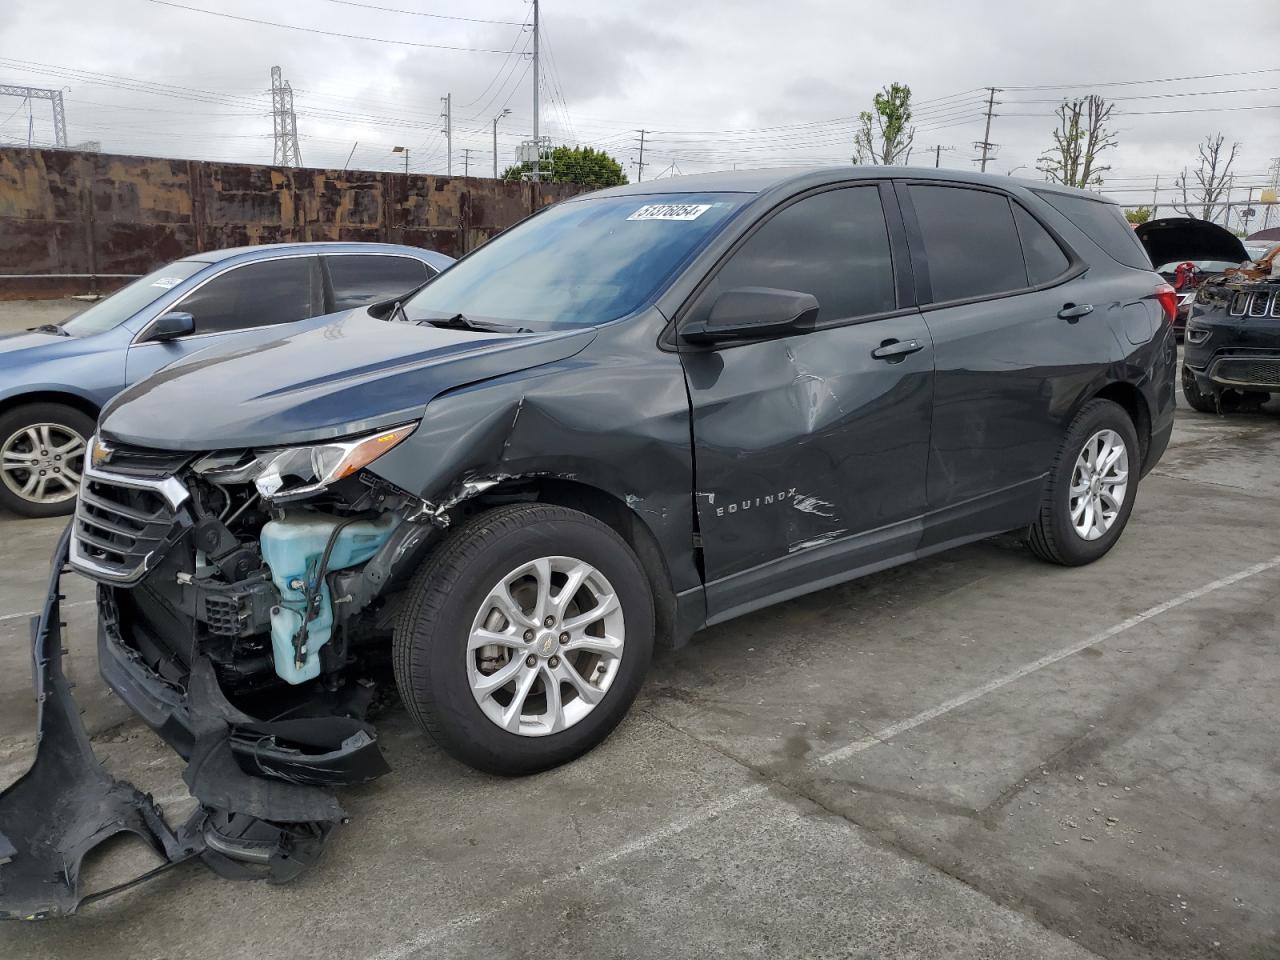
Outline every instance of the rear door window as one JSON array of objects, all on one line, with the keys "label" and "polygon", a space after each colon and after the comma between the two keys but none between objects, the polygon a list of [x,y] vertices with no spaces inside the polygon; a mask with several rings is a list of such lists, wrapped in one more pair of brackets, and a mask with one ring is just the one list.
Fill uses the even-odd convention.
[{"label": "rear door window", "polygon": [[418,287],[433,275],[423,263],[410,256],[362,255],[330,255],[325,258],[333,291],[335,309],[350,309],[405,295]]},{"label": "rear door window", "polygon": [[1016,224],[1024,255],[1029,282],[1033,286],[1050,282],[1063,274],[1069,267],[1070,261],[1057,242],[1039,222],[1021,206],[1015,203],[1013,207]]},{"label": "rear door window", "polygon": [[897,307],[887,227],[877,185],[832,189],[800,200],[781,210],[748,237],[718,273],[696,307],[696,316],[707,310],[721,292],[742,287],[767,287],[813,294],[819,302],[819,323],[892,311]]},{"label": "rear door window", "polygon": [[909,189],[923,241],[934,303],[996,295],[1026,288],[1029,284],[1027,272],[1010,202],[1003,194],[958,187],[912,184]]},{"label": "rear door window", "polygon": [[231,269],[204,284],[176,304],[172,309],[192,313],[196,334],[214,333],[297,321],[315,315],[313,291],[317,257],[290,257],[248,264]]},{"label": "rear door window", "polygon": [[1038,196],[1061,213],[1113,258],[1124,265],[1150,271],[1153,266],[1147,253],[1118,206],[1109,202],[1045,191],[1035,191]]}]

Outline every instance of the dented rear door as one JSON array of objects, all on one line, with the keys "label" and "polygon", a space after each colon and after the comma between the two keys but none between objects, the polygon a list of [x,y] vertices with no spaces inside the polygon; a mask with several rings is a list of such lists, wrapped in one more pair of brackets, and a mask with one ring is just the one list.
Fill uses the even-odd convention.
[{"label": "dented rear door", "polygon": [[705,286],[680,322],[700,319],[721,292],[751,285],[812,293],[821,304],[816,332],[709,348],[682,348],[681,356],[691,397],[698,519],[703,547],[709,616],[712,622],[846,578],[854,571],[910,555],[918,542],[924,508],[932,401],[933,351],[928,329],[893,271],[895,260],[905,266],[896,207],[876,183],[829,188],[790,199],[746,235]]}]

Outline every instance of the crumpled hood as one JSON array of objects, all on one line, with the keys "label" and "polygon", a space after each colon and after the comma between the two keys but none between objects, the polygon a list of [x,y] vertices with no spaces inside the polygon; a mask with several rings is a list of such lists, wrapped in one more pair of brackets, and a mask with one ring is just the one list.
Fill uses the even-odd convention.
[{"label": "crumpled hood", "polygon": [[206,350],[172,365],[122,392],[105,408],[99,424],[104,435],[118,442],[157,449],[204,450],[305,443],[354,434],[420,418],[432,398],[453,388],[572,357],[596,335],[593,328],[521,335],[449,329],[374,319],[361,309],[338,315],[325,324],[281,339],[264,338],[225,355]]},{"label": "crumpled hood", "polygon": [[1134,233],[1150,256],[1154,266],[1159,267],[1168,263],[1192,260],[1214,260],[1239,263],[1250,259],[1240,239],[1223,227],[1208,221],[1187,217],[1154,219],[1138,226]]}]

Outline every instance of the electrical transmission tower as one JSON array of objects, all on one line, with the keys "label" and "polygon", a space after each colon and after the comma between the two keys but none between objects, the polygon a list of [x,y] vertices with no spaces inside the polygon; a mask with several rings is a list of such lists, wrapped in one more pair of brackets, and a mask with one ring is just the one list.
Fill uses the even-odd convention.
[{"label": "electrical transmission tower", "polygon": [[54,146],[58,148],[68,148],[64,103],[62,91],[58,89],[50,89],[13,85],[0,85],[0,96],[11,96],[20,97],[27,101],[45,99],[51,102],[53,115],[54,137]]},{"label": "electrical transmission tower", "polygon": [[274,65],[271,69],[274,146],[273,163],[278,166],[299,167],[303,164],[298,142],[296,119],[294,108],[292,89],[288,81],[282,80],[281,68]]}]

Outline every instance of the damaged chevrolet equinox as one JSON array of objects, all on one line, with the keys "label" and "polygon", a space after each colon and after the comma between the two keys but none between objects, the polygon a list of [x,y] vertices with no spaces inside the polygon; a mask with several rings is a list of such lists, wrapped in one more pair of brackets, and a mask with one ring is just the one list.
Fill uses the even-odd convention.
[{"label": "damaged chevrolet equinox", "polygon": [[[145,835],[170,862],[197,856],[229,877],[260,867],[281,880],[299,870],[343,813],[329,787],[367,781],[387,771],[368,712],[393,682],[413,719],[453,757],[491,774],[524,775],[575,759],[609,735],[636,697],[655,645],[681,646],[699,629],[808,592],[1001,532],[1022,531],[1032,554],[1057,564],[1082,565],[1105,555],[1126,528],[1141,478],[1165,451],[1174,420],[1174,291],[1160,279],[1117,207],[1086,192],[992,176],[898,168],[852,168],[799,172],[758,171],[671,179],[601,191],[551,206],[487,243],[405,299],[340,314],[325,326],[215,356],[195,355],[124,391],[104,411],[86,461],[76,514],[63,548],[71,568],[97,582],[100,668],[107,684],[188,761],[184,780],[200,806],[186,825],[170,830],[147,798],[54,750],[79,736],[58,662],[56,573],[36,636],[43,742],[34,768],[0,803],[0,825],[13,852],[5,894],[30,914],[75,909],[74,869],[63,890],[23,888],[24,863],[77,863],[87,841],[124,828]],[[82,805],[85,822],[35,830],[57,777],[114,799]]]}]

